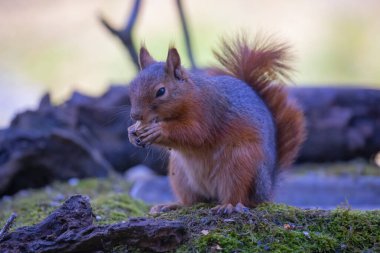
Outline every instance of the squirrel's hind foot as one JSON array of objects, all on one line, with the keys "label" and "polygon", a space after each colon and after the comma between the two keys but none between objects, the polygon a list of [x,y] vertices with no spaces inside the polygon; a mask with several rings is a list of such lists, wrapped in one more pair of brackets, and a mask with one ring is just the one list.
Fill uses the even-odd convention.
[{"label": "squirrel's hind foot", "polygon": [[241,213],[241,214],[245,213],[249,213],[249,208],[245,206],[241,203],[240,202],[235,206],[234,207],[231,203],[227,204],[218,205],[211,209],[211,212],[214,214],[230,214],[235,212],[236,213]]},{"label": "squirrel's hind foot", "polygon": [[172,204],[165,204],[155,205],[150,209],[149,214],[153,215],[157,214],[174,210],[178,209],[182,207],[182,205],[174,203]]}]

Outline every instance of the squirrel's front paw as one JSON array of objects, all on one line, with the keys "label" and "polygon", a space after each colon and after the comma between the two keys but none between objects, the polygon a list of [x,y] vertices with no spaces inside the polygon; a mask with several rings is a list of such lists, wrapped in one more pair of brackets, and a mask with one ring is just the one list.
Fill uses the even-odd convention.
[{"label": "squirrel's front paw", "polygon": [[151,144],[160,142],[161,139],[163,134],[162,133],[162,128],[161,123],[153,123],[144,128],[141,134],[138,135],[138,139],[136,141],[140,143],[137,145],[143,146],[143,147],[151,145]]},{"label": "squirrel's front paw", "polygon": [[138,135],[138,127],[140,126],[139,122],[137,122],[129,127],[128,128],[128,136],[130,143],[137,147],[143,147],[145,146],[141,145],[141,141]]}]

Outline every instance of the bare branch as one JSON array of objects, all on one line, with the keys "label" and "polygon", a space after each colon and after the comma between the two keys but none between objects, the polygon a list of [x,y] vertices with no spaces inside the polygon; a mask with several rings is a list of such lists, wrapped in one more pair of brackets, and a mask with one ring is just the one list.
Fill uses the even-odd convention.
[{"label": "bare branch", "polygon": [[187,52],[192,68],[196,68],[195,62],[193,57],[191,44],[189,32],[187,25],[186,19],[182,5],[182,4],[181,0],[176,0],[176,2],[177,6],[181,21],[182,28],[184,33],[185,41]]},{"label": "bare branch", "polygon": [[124,29],[120,30],[118,30],[111,26],[109,22],[102,16],[99,17],[100,21],[104,26],[107,30],[120,39],[121,41],[127,49],[130,56],[137,70],[139,69],[138,55],[133,41],[133,29],[137,19],[138,14],[141,4],[141,0],[135,0],[135,1],[130,14],[129,19]]},{"label": "bare branch", "polygon": [[12,225],[14,221],[17,217],[17,214],[16,213],[12,213],[12,214],[6,222],[6,223],[2,229],[1,228],[0,235],[0,241],[1,241],[3,237],[7,234]]}]

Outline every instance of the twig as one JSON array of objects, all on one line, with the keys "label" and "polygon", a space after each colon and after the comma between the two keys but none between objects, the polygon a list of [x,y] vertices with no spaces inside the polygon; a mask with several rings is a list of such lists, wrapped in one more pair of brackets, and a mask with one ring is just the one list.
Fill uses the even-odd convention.
[{"label": "twig", "polygon": [[195,62],[193,57],[191,44],[189,32],[185,16],[183,9],[181,0],[176,0],[176,2],[177,6],[181,21],[182,28],[184,33],[185,41],[187,52],[192,68],[196,68]]},{"label": "twig", "polygon": [[1,228],[0,235],[0,242],[1,240],[8,232],[12,225],[14,221],[17,218],[17,214],[16,213],[12,213],[12,214],[6,222],[6,223],[2,229]]},{"label": "twig", "polygon": [[138,56],[136,49],[134,45],[132,33],[138,14],[141,4],[141,0],[135,0],[129,19],[124,29],[120,30],[118,30],[111,26],[109,22],[102,16],[100,15],[99,17],[100,21],[104,26],[107,30],[120,39],[121,41],[127,49],[130,56],[137,70],[139,69],[139,65]]}]

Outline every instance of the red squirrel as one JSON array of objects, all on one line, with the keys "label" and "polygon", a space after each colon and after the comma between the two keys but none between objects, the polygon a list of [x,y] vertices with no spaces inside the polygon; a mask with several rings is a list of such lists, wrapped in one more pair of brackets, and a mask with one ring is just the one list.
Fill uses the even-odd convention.
[{"label": "red squirrel", "polygon": [[155,144],[169,149],[169,175],[172,188],[180,204],[160,205],[152,207],[152,213],[170,210],[183,205],[188,206],[198,202],[216,202],[217,206],[211,210],[218,213],[242,212],[263,202],[270,201],[278,172],[291,165],[305,137],[305,123],[303,114],[295,102],[289,99],[283,83],[288,80],[290,72],[288,46],[269,39],[256,39],[253,44],[243,37],[239,37],[235,40],[223,40],[221,50],[213,53],[223,67],[211,68],[205,71],[191,71],[182,67],[179,54],[174,47],[169,48],[166,62],[155,61],[143,45],[139,57],[141,70],[137,76],[130,84],[131,118],[138,122],[128,128],[130,142],[139,147]]}]

